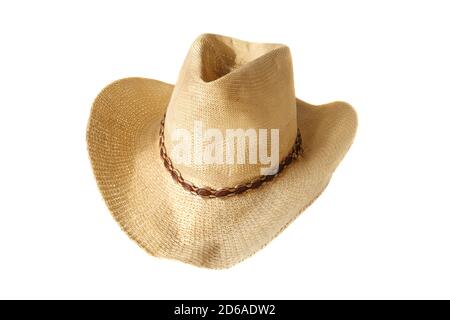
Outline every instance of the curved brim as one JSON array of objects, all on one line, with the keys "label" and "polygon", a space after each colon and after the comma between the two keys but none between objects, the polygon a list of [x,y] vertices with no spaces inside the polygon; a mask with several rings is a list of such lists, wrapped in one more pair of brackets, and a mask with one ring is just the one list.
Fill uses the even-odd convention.
[{"label": "curved brim", "polygon": [[159,154],[158,137],[159,126],[169,101],[174,86],[154,80],[141,78],[127,78],[115,82],[106,87],[97,97],[92,108],[87,134],[88,149],[94,173],[100,190],[112,214],[126,233],[151,255],[174,259],[206,268],[227,268],[245,259],[266,245],[319,196],[328,183],[333,172],[351,145],[357,126],[357,117],[351,106],[340,101],[320,106],[313,106],[297,100],[298,124],[303,138],[304,156],[295,161],[274,180],[258,188],[233,197],[206,199],[190,194],[173,181],[163,164]]}]

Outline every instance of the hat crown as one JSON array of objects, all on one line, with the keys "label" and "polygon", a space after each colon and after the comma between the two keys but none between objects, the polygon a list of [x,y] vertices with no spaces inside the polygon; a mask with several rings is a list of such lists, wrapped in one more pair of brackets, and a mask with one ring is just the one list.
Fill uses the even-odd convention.
[{"label": "hat crown", "polygon": [[[184,129],[193,133],[192,145],[198,142],[206,148],[210,143],[206,141],[194,141],[200,137],[194,136],[195,126],[201,124],[201,130],[218,129],[225,137],[227,129],[259,130],[266,129],[268,140],[267,150],[270,154],[272,142],[270,132],[273,128],[279,131],[278,156],[280,161],[291,151],[297,132],[297,116],[292,64],[289,48],[285,45],[254,43],[217,35],[205,34],[196,39],[189,51],[181,70],[167,109],[165,125],[165,144],[169,154],[179,141],[173,141],[174,132],[178,129]],[[261,175],[262,163],[211,163],[207,164],[194,162],[187,164],[179,163],[174,165],[186,179],[197,185],[218,188],[233,186],[252,179]],[[233,152],[238,152],[237,146]],[[223,144],[226,149],[224,138]]]}]

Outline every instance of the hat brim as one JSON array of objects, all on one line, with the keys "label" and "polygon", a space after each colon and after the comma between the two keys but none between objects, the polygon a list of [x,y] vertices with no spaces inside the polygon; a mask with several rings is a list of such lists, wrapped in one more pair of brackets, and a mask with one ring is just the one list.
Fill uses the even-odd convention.
[{"label": "hat brim", "polygon": [[295,161],[274,180],[258,188],[233,197],[206,199],[190,194],[174,182],[164,166],[159,154],[158,135],[160,122],[165,112],[173,89],[173,85],[145,78],[126,78],[112,83],[102,90],[93,104],[87,132],[87,144],[94,173],[100,190],[110,211],[125,232],[151,255],[175,259],[198,266],[210,268],[228,268],[250,256],[265,246],[319,196],[329,182],[332,174],[352,143],[357,125],[356,113],[351,106],[340,101],[320,106],[312,106],[297,99],[298,123],[303,138],[304,156]]}]

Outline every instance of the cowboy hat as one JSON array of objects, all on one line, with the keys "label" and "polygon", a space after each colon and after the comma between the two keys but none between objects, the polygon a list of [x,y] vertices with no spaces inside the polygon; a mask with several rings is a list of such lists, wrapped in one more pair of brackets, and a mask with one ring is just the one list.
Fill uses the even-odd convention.
[{"label": "cowboy hat", "polygon": [[[115,81],[100,92],[93,105],[87,131],[88,150],[97,183],[110,211],[125,232],[151,255],[175,259],[198,266],[210,268],[227,268],[245,259],[266,245],[318,197],[327,185],[334,171],[351,145],[357,126],[357,117],[352,107],[341,101],[315,107],[296,99],[290,51],[286,45],[252,43],[224,36],[205,34],[196,39],[188,53],[175,85],[144,78],[128,78]],[[231,144],[224,134],[233,130],[244,134],[244,142],[253,137],[265,138],[265,146],[256,139],[258,147],[252,149],[250,143],[240,150],[237,140]],[[274,165],[260,162],[234,161],[240,157],[239,150],[245,153],[240,159],[248,160],[252,150],[262,150],[278,159]],[[215,158],[216,162],[205,163],[206,154],[219,154],[222,144],[230,155]],[[209,139],[192,134],[199,122],[203,131],[211,128]],[[182,136],[187,136],[184,153],[185,157],[176,157]],[[195,146],[208,152],[186,155],[187,150],[195,150]]]}]

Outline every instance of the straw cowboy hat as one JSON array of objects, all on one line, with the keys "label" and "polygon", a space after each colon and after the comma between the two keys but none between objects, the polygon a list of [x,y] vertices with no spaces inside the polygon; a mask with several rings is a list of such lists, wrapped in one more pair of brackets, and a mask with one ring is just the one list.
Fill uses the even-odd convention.
[{"label": "straw cowboy hat", "polygon": [[[100,190],[110,211],[125,232],[151,255],[175,259],[198,266],[210,268],[228,268],[250,256],[266,245],[318,197],[327,185],[334,171],[351,145],[357,126],[356,112],[347,103],[335,102],[320,106],[313,106],[296,99],[290,50],[286,45],[253,43],[217,35],[206,34],[199,37],[190,48],[175,85],[144,78],[127,78],[113,82],[101,91],[93,105],[87,131],[87,143],[94,173]],[[174,139],[179,131],[192,134],[186,146],[196,145],[208,149],[215,137],[221,146],[229,142],[228,138],[218,139],[232,129],[247,133],[258,129],[260,138],[267,132],[267,145],[257,145],[279,160],[274,167],[261,162],[227,161],[239,158],[238,140],[223,149],[230,153],[214,163],[175,161],[174,151],[181,140]],[[203,133],[208,129],[214,130],[210,140],[192,133],[200,122]],[[252,151],[249,143],[244,145],[246,156]],[[201,161],[204,157],[194,152],[193,157]]]}]

